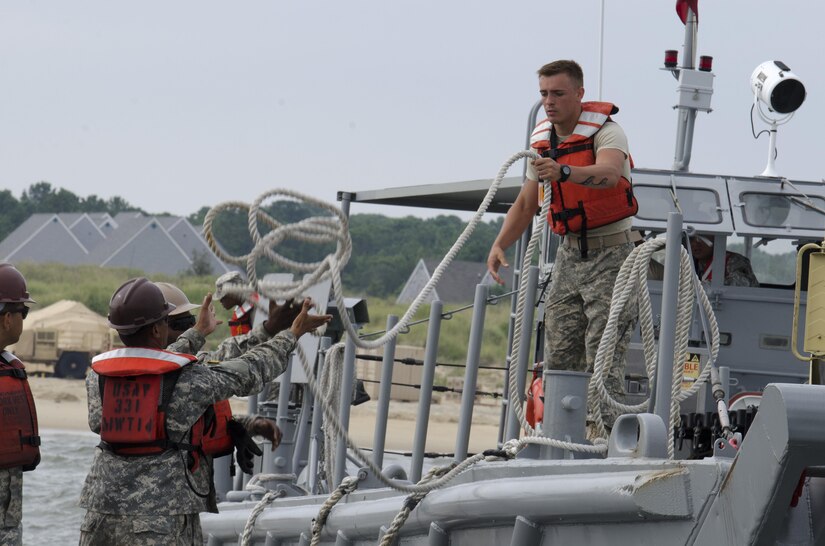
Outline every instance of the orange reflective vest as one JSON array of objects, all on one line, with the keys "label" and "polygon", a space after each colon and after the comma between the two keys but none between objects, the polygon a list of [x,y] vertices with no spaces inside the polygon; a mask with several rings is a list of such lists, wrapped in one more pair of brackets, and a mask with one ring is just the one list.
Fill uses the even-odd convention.
[{"label": "orange reflective vest", "polygon": [[157,454],[170,449],[189,451],[193,454],[193,471],[197,468],[200,454],[219,456],[231,453],[233,445],[226,424],[232,417],[228,401],[224,400],[211,405],[191,428],[190,442],[175,442],[169,439],[166,427],[166,412],[179,376],[183,368],[197,360],[194,356],[155,349],[127,347],[106,352],[93,358],[92,369],[101,377],[102,410],[100,432],[102,447],[121,455],[146,455]]},{"label": "orange reflective vest", "polygon": [[[596,188],[568,182],[551,181],[551,202],[548,220],[553,231],[560,236],[571,232],[576,233],[586,240],[587,230],[609,224],[636,214],[638,206],[632,190],[632,183],[622,176],[617,185],[611,188]],[[537,125],[531,137],[531,147],[545,157],[550,157],[559,163],[574,166],[587,166],[595,164],[594,136],[618,109],[614,104],[602,102],[584,102],[578,122],[572,134],[562,143],[558,145],[553,124],[547,119]]]},{"label": "orange reflective vest", "polygon": [[236,306],[229,322],[231,336],[236,336],[245,334],[250,332],[252,328],[253,316],[254,307],[260,297],[257,293],[253,293],[249,296],[249,300],[240,306]]},{"label": "orange reflective vest", "polygon": [[0,469],[20,467],[25,471],[33,470],[40,461],[40,442],[35,404],[27,379],[27,375],[23,363],[12,353],[4,351],[0,355]]}]

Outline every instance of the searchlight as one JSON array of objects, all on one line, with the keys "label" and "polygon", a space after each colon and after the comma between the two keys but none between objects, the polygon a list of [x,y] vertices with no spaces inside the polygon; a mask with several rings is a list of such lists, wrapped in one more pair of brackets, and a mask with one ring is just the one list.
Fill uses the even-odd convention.
[{"label": "searchlight", "polygon": [[795,112],[804,102],[806,95],[804,84],[783,62],[774,60],[765,62],[756,67],[750,78],[750,82],[754,97],[754,104],[752,108],[757,110],[761,119],[770,125],[769,136],[769,153],[767,166],[760,176],[767,177],[779,177],[775,168],[777,127],[789,121]]}]

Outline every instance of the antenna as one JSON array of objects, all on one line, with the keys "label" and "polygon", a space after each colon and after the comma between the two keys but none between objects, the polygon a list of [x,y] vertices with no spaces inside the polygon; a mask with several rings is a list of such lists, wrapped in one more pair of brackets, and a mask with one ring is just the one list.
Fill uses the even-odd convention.
[{"label": "antenna", "polygon": [[[710,104],[713,91],[712,56],[701,56],[698,71],[695,64],[698,21],[695,7],[685,3],[685,17],[681,17],[685,25],[685,36],[683,65],[678,68],[678,50],[666,50],[664,69],[669,71],[679,80],[678,93],[678,102],[674,108],[678,109],[677,129],[673,171],[688,171],[692,152],[693,135],[697,111],[711,112]],[[677,12],[681,4],[677,2]]]},{"label": "antenna", "polygon": [[803,84],[787,65],[780,61],[767,61],[757,66],[751,76],[750,81],[754,96],[754,107],[758,112],[761,119],[770,125],[769,138],[768,162],[766,168],[759,176],[766,177],[780,177],[775,168],[777,128],[790,120],[806,98],[806,92]]}]

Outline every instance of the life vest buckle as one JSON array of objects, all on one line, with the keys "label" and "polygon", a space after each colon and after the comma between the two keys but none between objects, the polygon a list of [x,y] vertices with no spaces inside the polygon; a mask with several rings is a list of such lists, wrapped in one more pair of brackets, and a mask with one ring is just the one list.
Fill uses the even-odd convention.
[{"label": "life vest buckle", "polygon": [[10,368],[6,369],[0,370],[0,376],[8,376],[13,377],[19,379],[27,379],[27,374],[25,369],[21,368]]},{"label": "life vest buckle", "polygon": [[552,217],[554,221],[560,222],[564,222],[576,216],[583,214],[583,208],[576,208],[574,209],[565,209],[561,211],[552,213]]},{"label": "life vest buckle", "polygon": [[31,436],[21,436],[21,444],[26,445],[30,445],[38,448],[41,444],[41,437],[37,435]]}]

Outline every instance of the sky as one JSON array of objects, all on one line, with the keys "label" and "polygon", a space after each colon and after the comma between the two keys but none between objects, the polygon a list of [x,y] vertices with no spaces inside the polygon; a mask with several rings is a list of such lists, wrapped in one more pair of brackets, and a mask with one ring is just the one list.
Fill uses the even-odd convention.
[{"label": "sky", "polygon": [[[265,191],[283,187],[335,203],[337,190],[353,191],[494,177],[504,160],[523,148],[530,110],[538,95],[536,68],[554,59],[573,58],[585,71],[585,100],[598,100],[600,0],[451,2],[424,0],[343,1],[247,0],[240,2],[197,0],[122,2],[87,0],[28,0],[0,5],[0,187],[18,196],[32,184],[43,180],[81,196],[120,197],[148,211],[185,215],[227,200],[250,202]],[[764,169],[768,155],[768,138],[752,139],[750,74],[761,62],[777,59],[784,62],[803,80],[809,95],[800,110],[778,133],[777,171],[794,180],[821,180],[823,175],[818,156],[823,147],[815,125],[825,118],[825,76],[819,46],[825,3],[765,0],[699,1],[698,54],[714,56],[713,112],[697,116],[691,172],[756,176]],[[604,64],[601,97],[621,107],[615,119],[625,128],[637,167],[669,168],[674,160],[676,80],[661,68],[665,49],[681,49],[685,34],[672,0],[605,0]],[[430,215],[427,211],[355,204],[351,212]],[[757,130],[767,127],[756,117]]]}]

